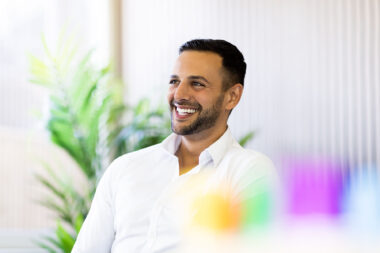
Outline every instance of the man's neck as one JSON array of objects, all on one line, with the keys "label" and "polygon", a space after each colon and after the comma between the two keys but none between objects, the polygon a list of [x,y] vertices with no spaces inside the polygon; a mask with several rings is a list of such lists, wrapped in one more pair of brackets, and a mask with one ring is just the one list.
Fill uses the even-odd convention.
[{"label": "man's neck", "polygon": [[189,171],[193,168],[198,165],[199,161],[199,157],[202,152],[208,147],[221,137],[225,132],[227,128],[227,124],[224,127],[219,129],[219,131],[216,131],[210,132],[206,130],[196,134],[191,135],[181,136],[181,143],[176,153],[179,161],[180,175],[181,175]]}]

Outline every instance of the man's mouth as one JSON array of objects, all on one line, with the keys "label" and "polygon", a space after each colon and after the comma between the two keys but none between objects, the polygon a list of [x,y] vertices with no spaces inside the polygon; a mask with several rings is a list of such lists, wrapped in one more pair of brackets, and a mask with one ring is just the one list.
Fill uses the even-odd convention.
[{"label": "man's mouth", "polygon": [[196,112],[196,109],[188,108],[181,108],[176,106],[175,108],[177,113],[182,116],[184,116],[192,114]]},{"label": "man's mouth", "polygon": [[190,117],[198,111],[199,111],[200,106],[199,105],[194,103],[194,104],[177,102],[173,101],[172,104],[175,111],[176,118],[179,120],[184,120]]}]

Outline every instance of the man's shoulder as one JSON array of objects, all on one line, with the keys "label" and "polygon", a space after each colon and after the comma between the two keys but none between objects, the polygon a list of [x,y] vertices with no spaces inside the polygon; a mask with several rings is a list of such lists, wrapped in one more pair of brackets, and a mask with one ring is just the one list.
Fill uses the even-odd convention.
[{"label": "man's shoulder", "polygon": [[255,150],[249,149],[244,148],[239,145],[234,145],[233,147],[229,149],[228,156],[241,163],[241,162],[256,163],[265,163],[272,164],[272,161],[264,154]]},{"label": "man's shoulder", "polygon": [[229,161],[229,167],[232,172],[230,172],[236,176],[241,177],[245,175],[254,175],[254,177],[258,177],[272,174],[276,172],[275,167],[271,159],[264,154],[255,150],[249,149],[244,148],[240,146],[236,146],[228,151],[228,156],[226,156],[226,160]]},{"label": "man's shoulder", "polygon": [[271,184],[277,180],[277,172],[273,163],[272,160],[262,153],[255,150],[242,148],[243,147],[235,147],[229,151],[230,162],[228,164],[227,180],[232,184],[232,188],[238,193],[244,189],[251,186],[252,184],[265,183]]}]

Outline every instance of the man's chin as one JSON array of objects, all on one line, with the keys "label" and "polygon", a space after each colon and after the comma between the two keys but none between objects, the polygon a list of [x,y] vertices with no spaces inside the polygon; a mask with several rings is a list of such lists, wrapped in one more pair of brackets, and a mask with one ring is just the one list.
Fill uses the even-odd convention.
[{"label": "man's chin", "polygon": [[175,134],[180,135],[189,135],[192,133],[187,130],[188,129],[178,128],[172,127],[172,130]]},{"label": "man's chin", "polygon": [[173,122],[172,124],[172,131],[178,135],[189,135],[193,134],[197,132],[196,129],[193,128],[192,125],[183,126],[173,125]]}]

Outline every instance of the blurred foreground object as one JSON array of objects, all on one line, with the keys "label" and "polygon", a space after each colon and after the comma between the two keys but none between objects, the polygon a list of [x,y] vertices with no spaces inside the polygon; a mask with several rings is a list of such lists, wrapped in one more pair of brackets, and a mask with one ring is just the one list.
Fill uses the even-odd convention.
[{"label": "blurred foreground object", "polygon": [[204,172],[197,175],[188,176],[186,183],[181,186],[176,195],[177,213],[180,213],[183,237],[184,241],[180,252],[241,252],[251,244],[246,240],[254,236],[267,235],[273,223],[275,218],[273,214],[274,202],[274,192],[275,186],[265,179],[259,179],[253,184],[243,189],[243,191],[236,193],[228,182],[218,180],[213,173]]},{"label": "blurred foreground object", "polygon": [[356,171],[348,180],[345,185],[345,193],[343,205],[344,222],[347,227],[355,236],[368,238],[375,235],[380,236],[380,189],[379,174],[377,170],[374,166],[364,166],[362,173],[358,173],[358,168]]},{"label": "blurred foreground object", "polygon": [[285,162],[286,179],[285,183],[289,190],[288,194],[289,204],[288,210],[290,215],[302,217],[303,216],[318,215],[334,218],[338,216],[341,212],[343,169],[331,160],[318,158],[303,158],[301,159],[296,159]]},{"label": "blurred foreground object", "polygon": [[189,183],[191,184],[186,188],[193,189],[200,186],[202,190],[193,195],[191,201],[189,214],[192,215],[190,226],[196,229],[202,229],[208,231],[218,233],[230,232],[237,233],[245,233],[255,231],[261,231],[266,229],[273,222],[274,192],[275,186],[263,179],[259,179],[249,186],[244,188],[242,192],[236,193],[228,183],[223,181],[212,185],[212,174],[203,173],[199,176],[205,176],[204,185],[198,180],[192,182],[190,177]]},{"label": "blurred foreground object", "polygon": [[[267,185],[252,189],[247,189],[240,194],[238,198],[234,198],[232,193],[225,184],[215,188],[211,191],[197,191],[193,199],[192,211],[188,213],[191,222],[184,234],[184,246],[180,252],[267,252],[298,252],[333,253],[340,252],[345,253],[364,252],[373,253],[380,252],[380,192],[379,175],[376,167],[364,166],[360,173],[350,174],[348,168],[339,167],[333,159],[304,157],[299,159],[287,160],[283,163],[286,173],[281,190],[281,195],[286,196],[285,200],[280,202],[285,206],[279,207],[279,196],[275,196],[274,185]],[[193,189],[202,184],[196,179]],[[274,208],[280,208],[281,212],[275,212]],[[244,196],[257,196],[254,198],[248,198]]]},{"label": "blurred foreground object", "polygon": [[194,224],[202,227],[217,231],[222,230],[220,231],[237,228],[239,220],[239,208],[229,197],[219,193],[215,192],[216,193],[209,193],[199,197],[194,201],[195,216],[194,217]]}]

